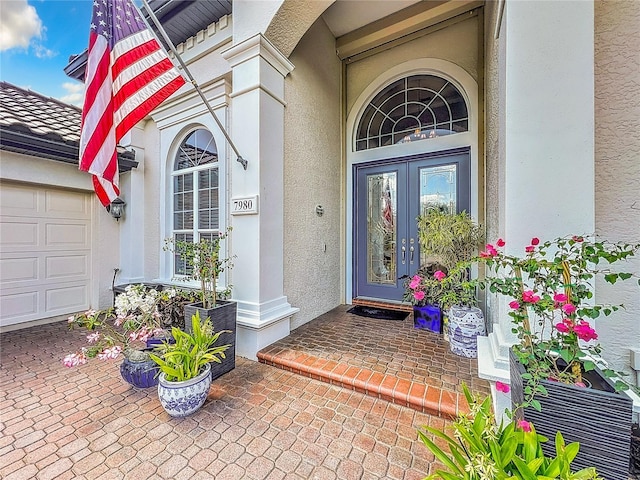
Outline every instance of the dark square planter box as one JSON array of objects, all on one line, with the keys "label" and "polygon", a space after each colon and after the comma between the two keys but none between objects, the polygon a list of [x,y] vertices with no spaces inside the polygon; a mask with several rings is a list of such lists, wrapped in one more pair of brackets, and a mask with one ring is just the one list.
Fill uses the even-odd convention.
[{"label": "dark square planter box", "polygon": [[[628,480],[632,415],[632,400],[625,394],[616,392],[611,382],[596,370],[594,378],[589,380],[593,383],[593,388],[583,388],[547,380],[542,381],[543,386],[548,390],[548,396],[535,396],[542,406],[541,413],[530,407],[516,411],[516,416],[533,423],[537,432],[550,440],[543,445],[543,451],[549,455],[555,455],[555,436],[557,431],[561,431],[566,443],[580,442],[579,454],[571,465],[573,470],[589,467],[595,467],[599,475],[609,480]],[[514,353],[510,351],[511,400],[513,408],[524,401],[523,380],[521,376],[525,371]]]},{"label": "dark square planter box", "polygon": [[237,303],[230,301],[218,301],[218,305],[214,308],[210,309],[206,309],[202,307],[202,303],[189,304],[185,305],[185,329],[189,334],[192,330],[191,323],[191,318],[199,310],[201,322],[208,317],[211,318],[214,332],[222,330],[230,330],[232,333],[224,333],[220,335],[217,344],[222,345],[230,344],[231,346],[225,353],[226,359],[221,359],[222,363],[211,362],[212,381],[235,368],[236,321]]}]

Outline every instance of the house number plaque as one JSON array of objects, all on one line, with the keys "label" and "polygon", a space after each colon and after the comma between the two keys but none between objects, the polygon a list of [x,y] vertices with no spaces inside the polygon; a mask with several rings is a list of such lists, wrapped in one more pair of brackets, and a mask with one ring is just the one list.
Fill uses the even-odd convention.
[{"label": "house number plaque", "polygon": [[254,195],[252,196],[232,198],[231,203],[231,215],[243,215],[258,214],[258,195]]}]

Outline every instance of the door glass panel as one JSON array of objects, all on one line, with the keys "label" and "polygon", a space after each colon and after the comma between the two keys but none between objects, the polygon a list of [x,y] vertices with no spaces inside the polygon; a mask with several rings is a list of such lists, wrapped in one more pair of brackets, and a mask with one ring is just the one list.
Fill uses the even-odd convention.
[{"label": "door glass panel", "polygon": [[367,175],[367,283],[383,285],[395,285],[397,281],[396,259],[397,217],[397,172],[392,172]]},{"label": "door glass panel", "polygon": [[430,167],[420,168],[420,213],[425,214],[428,209],[437,208],[443,211],[454,214],[457,212],[457,170],[455,164]]}]

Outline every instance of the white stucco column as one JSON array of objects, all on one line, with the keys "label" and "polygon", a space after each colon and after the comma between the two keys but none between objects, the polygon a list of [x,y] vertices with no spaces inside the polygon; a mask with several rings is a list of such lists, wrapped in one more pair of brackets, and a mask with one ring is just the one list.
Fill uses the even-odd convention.
[{"label": "white stucco column", "polygon": [[[292,308],[284,295],[283,229],[284,225],[283,196],[284,118],[284,77],[293,70],[293,65],[264,37],[259,34],[232,47],[222,54],[232,67],[233,90],[231,97],[231,135],[242,156],[249,161],[246,172],[238,162],[232,161],[230,187],[230,205],[233,230],[231,236],[231,249],[235,258],[232,272],[233,298],[238,301],[237,354],[254,359],[258,350],[289,334],[290,317],[299,310]],[[246,214],[234,207],[234,199],[257,197],[257,212]]]},{"label": "white stucco column", "polygon": [[121,145],[127,149],[135,151],[135,156],[138,166],[129,172],[120,175],[120,186],[121,192],[120,196],[126,203],[124,218],[120,219],[120,271],[116,279],[116,284],[144,282],[144,256],[139,253],[145,249],[145,209],[144,156],[143,139],[144,131],[140,126],[136,126],[123,139]]},{"label": "white stucco column", "polygon": [[[500,234],[505,239],[507,253],[521,255],[533,236],[546,240],[569,234],[590,234],[595,230],[594,153],[594,2],[584,1],[556,2],[515,1],[506,3],[500,39],[505,53],[499,61],[502,101],[501,135],[504,147],[501,160],[502,171]],[[480,377],[509,383],[508,348],[515,340],[511,332],[510,318],[506,314],[506,301],[494,301],[490,307],[494,329],[488,338],[479,339],[479,373]],[[498,412],[503,408],[498,401]]]}]

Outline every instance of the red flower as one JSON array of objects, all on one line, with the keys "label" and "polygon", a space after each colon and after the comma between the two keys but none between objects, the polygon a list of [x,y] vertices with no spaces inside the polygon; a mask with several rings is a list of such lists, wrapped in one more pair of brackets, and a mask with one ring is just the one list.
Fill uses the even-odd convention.
[{"label": "red flower", "polygon": [[496,243],[496,246],[499,247],[504,247],[505,245],[505,241],[501,238],[499,238]]},{"label": "red flower", "polygon": [[581,236],[574,236],[576,235],[572,236],[572,240],[579,243],[584,241],[584,238]]},{"label": "red flower", "polygon": [[531,245],[535,246],[539,244],[540,242],[539,238],[535,237],[530,241]]},{"label": "red flower", "polygon": [[510,389],[509,385],[507,384],[505,384],[499,381],[496,381],[496,390],[503,393],[509,393]]},{"label": "red flower", "polygon": [[536,295],[533,291],[529,290],[523,292],[522,296],[522,300],[527,303],[531,303],[534,304],[538,302],[540,300],[540,296]]},{"label": "red flower", "polygon": [[569,303],[566,303],[566,304],[562,306],[562,309],[565,314],[570,315],[574,314],[575,313],[577,309],[576,308],[573,304]]},{"label": "red flower", "polygon": [[568,297],[563,293],[555,293],[553,297],[554,302],[560,303],[564,303],[568,301]]},{"label": "red flower", "polygon": [[517,424],[517,426],[523,430],[525,432],[531,432],[531,424],[528,422],[524,420],[519,420]]},{"label": "red flower", "polygon": [[555,327],[559,332],[564,333],[568,333],[570,329],[569,328],[566,323],[559,323],[555,325]]},{"label": "red flower", "polygon": [[509,307],[515,310],[519,309],[520,307],[520,303],[516,300],[514,300],[509,303]]},{"label": "red flower", "polygon": [[434,278],[439,281],[443,280],[446,276],[446,274],[440,270],[439,270],[434,273]]},{"label": "red flower", "polygon": [[594,329],[590,326],[588,322],[582,320],[580,323],[574,326],[574,330],[579,339],[587,342],[593,340],[597,340],[598,336]]},{"label": "red flower", "polygon": [[525,252],[527,253],[531,253],[535,251],[535,247],[531,245],[525,248]]}]

